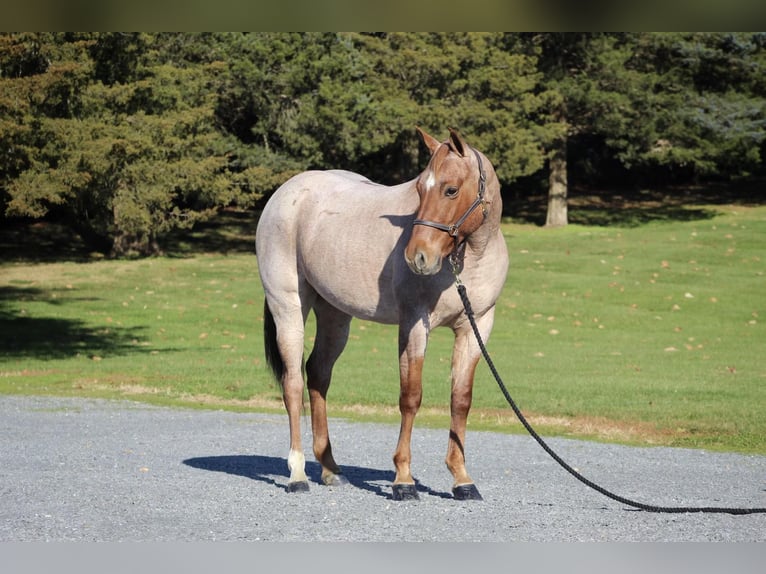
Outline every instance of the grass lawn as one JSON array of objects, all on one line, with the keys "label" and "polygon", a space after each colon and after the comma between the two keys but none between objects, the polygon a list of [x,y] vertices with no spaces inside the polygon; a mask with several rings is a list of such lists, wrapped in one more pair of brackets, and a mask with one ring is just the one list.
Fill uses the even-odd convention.
[{"label": "grass lawn", "polygon": [[[541,433],[640,444],[674,445],[766,454],[766,334],[762,323],[766,316],[766,206],[718,205],[684,208],[670,220],[648,217],[635,223],[605,225],[596,210],[582,223],[555,230],[511,221],[503,225],[511,256],[510,275],[501,298],[489,350],[512,395]],[[283,411],[278,390],[266,367],[262,352],[263,295],[252,250],[255,222],[248,214],[233,214],[172,242],[165,257],[116,262],[84,256],[65,234],[57,239],[50,226],[28,226],[2,230],[0,239],[0,393],[130,398],[171,405]],[[347,349],[339,362],[330,394],[330,415],[397,422],[398,381],[395,328],[355,320]],[[451,332],[439,329],[432,336],[426,363],[423,407],[416,424],[447,426]],[[469,428],[522,432],[483,362],[478,370]]]}]

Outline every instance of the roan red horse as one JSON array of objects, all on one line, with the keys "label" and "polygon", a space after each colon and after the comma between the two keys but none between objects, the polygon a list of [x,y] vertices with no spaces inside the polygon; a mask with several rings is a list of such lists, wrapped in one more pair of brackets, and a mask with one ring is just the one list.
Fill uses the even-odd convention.
[{"label": "roan red horse", "polygon": [[452,361],[451,422],[445,463],[454,477],[453,496],[458,499],[482,499],[465,467],[464,452],[467,416],[471,405],[474,373],[481,354],[454,284],[457,272],[469,292],[480,334],[487,341],[493,324],[495,303],[504,284],[508,266],[508,250],[500,230],[502,207],[499,183],[490,161],[452,130],[444,143],[417,129],[432,155],[427,167],[416,179],[390,187],[376,184],[362,176],[346,171],[308,171],[292,177],[273,194],[263,212],[256,232],[256,252],[266,297],[264,337],[267,360],[281,385],[290,426],[289,477],[288,492],[308,491],[300,429],[304,387],[303,373],[304,327],[310,309],[315,312],[317,328],[314,347],[305,365],[310,400],[314,455],[321,464],[323,484],[334,485],[346,482],[334,458],[328,432],[326,401],[333,366],[345,347],[352,317],[399,326],[400,399],[401,426],[393,461],[397,472],[392,487],[394,500],[419,498],[411,470],[411,433],[422,396],[421,376],[429,333],[434,327],[449,326],[455,334]]}]

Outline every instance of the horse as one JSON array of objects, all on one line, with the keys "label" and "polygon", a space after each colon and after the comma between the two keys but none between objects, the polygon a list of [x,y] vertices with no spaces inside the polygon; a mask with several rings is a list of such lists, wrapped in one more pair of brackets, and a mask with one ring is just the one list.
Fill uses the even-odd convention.
[{"label": "horse", "polygon": [[[380,185],[358,174],[344,170],[306,171],[290,178],[274,192],[263,209],[256,231],[256,256],[264,292],[264,345],[267,362],[280,386],[289,421],[288,492],[309,491],[301,438],[301,414],[304,404],[304,369],[309,396],[314,455],[321,466],[321,482],[328,486],[348,483],[334,457],[328,431],[326,403],[333,367],[347,343],[352,318],[398,325],[400,430],[393,461],[396,470],[391,493],[394,500],[417,500],[419,496],[411,468],[411,434],[422,397],[422,370],[430,331],[444,325],[454,332],[451,368],[451,414],[446,464],[454,479],[452,493],[455,500],[483,499],[465,466],[466,425],[480,350],[458,294],[453,288],[458,276],[469,292],[476,323],[483,340],[488,340],[493,325],[495,305],[506,279],[509,261],[506,243],[500,229],[502,206],[499,181],[491,162],[452,128],[446,141],[439,141],[418,127],[417,131],[431,155],[428,165],[415,179],[393,186]],[[315,342],[307,361],[303,363],[305,322],[311,310],[316,318]]]}]

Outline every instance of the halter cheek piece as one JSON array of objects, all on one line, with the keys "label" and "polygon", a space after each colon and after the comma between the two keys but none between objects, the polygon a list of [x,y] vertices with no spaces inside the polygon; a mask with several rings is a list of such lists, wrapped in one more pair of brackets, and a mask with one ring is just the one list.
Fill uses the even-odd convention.
[{"label": "halter cheek piece", "polygon": [[454,247],[450,259],[453,265],[456,265],[458,258],[458,251],[461,245],[458,234],[460,226],[465,222],[475,209],[481,205],[483,216],[486,220],[487,210],[484,196],[486,187],[486,176],[480,155],[476,149],[471,148],[475,155],[478,163],[479,171],[479,175],[478,196],[464,214],[454,223],[450,225],[428,220],[415,219],[412,225],[421,225],[431,227],[448,233],[454,239]]}]

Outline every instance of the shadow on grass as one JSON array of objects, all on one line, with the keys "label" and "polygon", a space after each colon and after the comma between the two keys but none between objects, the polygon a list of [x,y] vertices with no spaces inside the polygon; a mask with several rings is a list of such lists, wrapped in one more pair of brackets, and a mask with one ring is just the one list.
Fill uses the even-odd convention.
[{"label": "shadow on grass", "polygon": [[21,219],[9,219],[0,222],[0,262],[24,262],[45,263],[71,261],[80,262],[85,262],[92,259],[91,254],[82,240],[74,231],[63,225],[46,221],[32,221]]},{"label": "shadow on grass", "polygon": [[255,253],[255,232],[259,215],[252,211],[224,210],[209,221],[196,224],[192,230],[178,230],[168,235],[162,242],[162,250],[171,257],[185,257],[200,253],[211,253],[230,254]]},{"label": "shadow on grass", "polygon": [[[749,182],[744,184],[735,185],[713,184],[705,186],[685,186],[637,190],[630,189],[608,190],[597,190],[571,185],[568,200],[568,219],[570,223],[593,226],[636,227],[652,222],[695,221],[712,219],[718,214],[717,205],[760,205],[766,201],[766,195],[762,193],[759,182]],[[504,198],[504,211],[507,216],[522,222],[545,225],[548,196],[538,188],[530,192],[510,194]]]},{"label": "shadow on grass", "polygon": [[7,286],[0,286],[0,355],[3,359],[22,358],[32,358],[46,360],[69,358],[77,355],[106,357],[147,351],[140,344],[144,328],[140,327],[114,327],[96,328],[78,319],[33,316],[29,315],[21,308],[10,308],[8,301],[20,302],[43,299],[54,306],[62,305],[72,299],[53,299],[45,291],[34,288]]},{"label": "shadow on grass", "polygon": [[[103,259],[105,255],[91,251],[76,232],[62,224],[45,220],[35,221],[20,219],[0,219],[0,262],[52,263],[57,262],[90,262]],[[188,257],[201,253],[217,253],[224,254],[255,253],[255,231],[258,219],[258,212],[228,209],[222,211],[209,221],[197,223],[193,229],[174,230],[159,240],[161,251],[169,257]]]},{"label": "shadow on grass", "polygon": [[[636,227],[652,222],[691,221],[711,219],[717,215],[716,205],[759,205],[766,202],[766,196],[763,192],[764,180],[755,180],[736,183],[718,183],[699,186],[681,186],[650,189],[598,189],[571,185],[568,200],[569,222],[584,225],[626,227]],[[77,234],[63,225],[51,222],[7,219],[0,221],[0,261],[49,262],[74,261],[91,261],[104,256],[92,253]],[[224,209],[209,221],[197,223],[191,230],[176,230],[161,238],[160,246],[165,255],[172,257],[190,257],[200,253],[239,254],[255,254],[254,242],[259,210]],[[503,190],[504,214],[515,220],[540,225],[545,223],[547,207],[546,183],[539,178]]]},{"label": "shadow on grass", "polygon": [[[286,458],[256,455],[228,455],[191,458],[183,461],[185,465],[202,470],[220,472],[240,476],[268,484],[287,492],[288,470]],[[384,498],[391,498],[391,484],[395,477],[395,472],[363,467],[341,465],[343,474],[351,486],[365,490]],[[310,481],[323,488],[321,481],[321,465],[317,462],[307,460],[305,469]],[[416,481],[416,488],[421,493],[444,498],[453,498],[450,493],[435,491]]]}]

